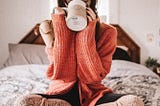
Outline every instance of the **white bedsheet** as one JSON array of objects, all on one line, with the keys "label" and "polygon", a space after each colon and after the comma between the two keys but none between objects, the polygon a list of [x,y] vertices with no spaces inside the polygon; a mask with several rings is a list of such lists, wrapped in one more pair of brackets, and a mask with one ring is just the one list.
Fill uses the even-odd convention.
[{"label": "white bedsheet", "polygon": [[19,96],[31,93],[43,93],[48,88],[49,80],[48,81],[45,77],[45,71],[47,67],[46,65],[19,65],[17,66],[12,66],[5,68],[0,71],[0,106],[13,106],[13,103],[18,96],[19,98]]},{"label": "white bedsheet", "polygon": [[137,95],[143,98],[144,103],[145,101],[145,106],[160,106],[160,77],[144,66],[142,65],[131,62],[120,60],[114,60],[112,64],[111,70],[110,72],[103,81],[103,84],[112,88],[114,92],[122,94],[132,94]]},{"label": "white bedsheet", "polygon": [[[135,94],[143,98],[145,102],[146,106],[160,106],[160,79],[158,76],[148,69],[141,65],[130,62],[117,60],[114,60],[110,72],[102,82],[105,86],[108,86],[112,88],[114,92],[119,93],[126,93]],[[13,106],[13,103],[17,97],[27,94],[32,93],[43,93],[48,87],[50,81],[45,77],[45,71],[47,67],[47,65],[37,65],[31,64],[33,65],[23,65],[11,66],[0,70],[0,106]]]}]

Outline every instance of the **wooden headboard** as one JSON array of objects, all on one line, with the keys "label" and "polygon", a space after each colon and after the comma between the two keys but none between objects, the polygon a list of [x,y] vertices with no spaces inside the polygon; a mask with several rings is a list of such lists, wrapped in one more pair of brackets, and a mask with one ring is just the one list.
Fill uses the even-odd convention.
[{"label": "wooden headboard", "polygon": [[129,35],[118,25],[116,24],[111,24],[115,27],[116,27],[118,33],[117,40],[117,45],[122,46],[126,46],[128,48],[128,52],[130,56],[132,61],[138,63],[140,63],[140,47],[135,43],[133,39],[131,39]]},{"label": "wooden headboard", "polygon": [[[131,57],[132,62],[139,63],[140,63],[140,48],[129,36],[120,26],[116,24],[112,24],[113,26],[117,28],[118,35],[117,38],[117,45],[120,46],[124,46],[128,48],[128,52],[130,57]],[[44,42],[39,32],[39,25],[41,24],[37,24],[37,26],[36,24],[32,30],[31,28],[31,31],[18,43],[22,43],[35,44],[39,44],[44,45]]]}]

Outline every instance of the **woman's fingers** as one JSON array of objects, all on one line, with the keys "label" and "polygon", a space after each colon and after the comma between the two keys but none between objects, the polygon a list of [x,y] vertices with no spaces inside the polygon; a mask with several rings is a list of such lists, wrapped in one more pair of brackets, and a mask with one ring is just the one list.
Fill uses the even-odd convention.
[{"label": "woman's fingers", "polygon": [[[96,19],[96,15],[92,9],[91,8],[87,8],[87,16],[88,14],[87,18],[90,20],[88,21],[94,21],[92,20]],[[88,16],[89,16],[90,17],[88,17]]]},{"label": "woman's fingers", "polygon": [[93,21],[93,19],[89,16],[87,16],[87,17],[89,21]]}]

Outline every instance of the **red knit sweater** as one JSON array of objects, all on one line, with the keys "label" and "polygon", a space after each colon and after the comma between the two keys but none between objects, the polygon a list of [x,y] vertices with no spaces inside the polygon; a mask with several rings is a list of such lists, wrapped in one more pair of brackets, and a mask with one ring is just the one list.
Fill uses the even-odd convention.
[{"label": "red knit sweater", "polygon": [[115,50],[117,34],[116,29],[111,26],[104,24],[100,24],[99,35],[99,39],[97,43],[96,44],[95,38],[95,34],[96,20],[89,22],[87,27],[83,30],[77,33],[69,30],[66,25],[64,15],[62,15],[52,14],[52,21],[53,23],[55,40],[53,48],[47,48],[46,46],[46,52],[50,61],[50,64],[48,68],[46,73],[48,78],[52,80],[52,81],[47,92],[47,94],[52,94],[50,95],[58,94],[62,94],[67,92],[73,87],[76,82],[78,82],[79,87],[78,85],[79,90],[81,106],[94,106],[98,100],[102,97],[104,93],[111,92],[113,92],[108,88],[101,84],[102,78],[103,80],[108,73],[109,73],[112,59],[112,56]]}]

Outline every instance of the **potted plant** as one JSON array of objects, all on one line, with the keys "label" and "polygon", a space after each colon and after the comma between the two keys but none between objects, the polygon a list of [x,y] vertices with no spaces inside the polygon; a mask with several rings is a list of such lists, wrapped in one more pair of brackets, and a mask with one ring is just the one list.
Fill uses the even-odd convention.
[{"label": "potted plant", "polygon": [[155,72],[157,73],[157,68],[160,67],[160,63],[158,63],[158,60],[154,58],[150,57],[148,57],[148,58],[145,62],[145,66],[149,68]]}]

